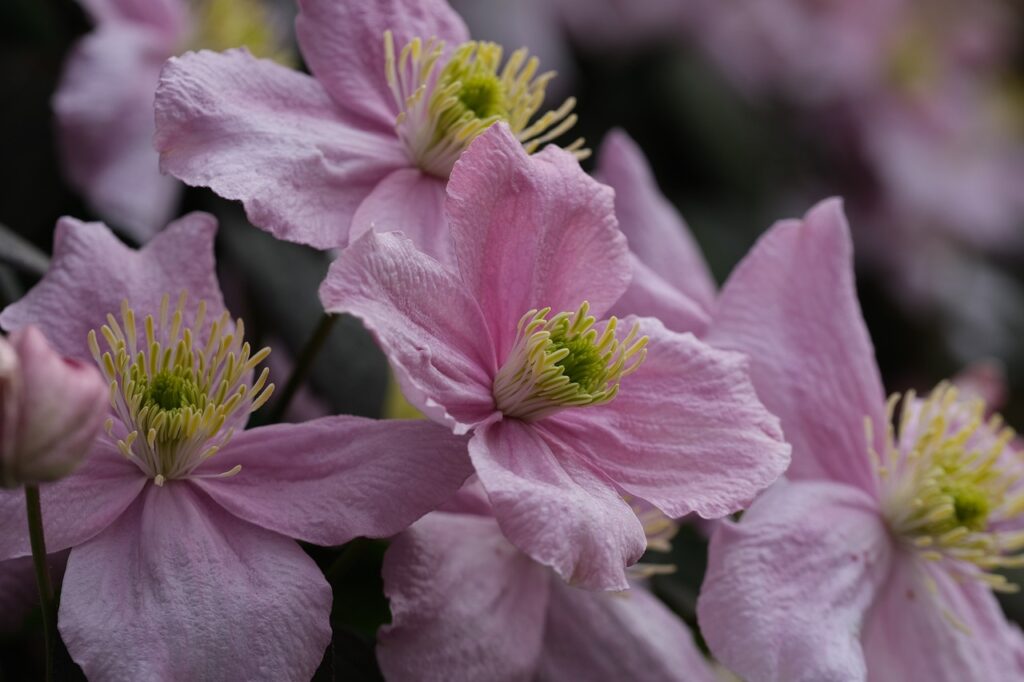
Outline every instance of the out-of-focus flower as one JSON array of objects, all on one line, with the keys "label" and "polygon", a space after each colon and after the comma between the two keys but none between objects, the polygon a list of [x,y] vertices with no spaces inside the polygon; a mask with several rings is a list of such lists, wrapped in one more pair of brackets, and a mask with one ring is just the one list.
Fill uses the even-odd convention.
[{"label": "out-of-focus flower", "polygon": [[[97,439],[88,460],[75,474],[40,488],[49,550],[71,549],[60,605],[59,628],[72,656],[93,680],[209,678],[238,679],[307,679],[317,669],[330,636],[331,590],[318,568],[290,537],[325,545],[341,544],[357,536],[389,537],[454,495],[471,470],[464,440],[429,422],[386,422],[343,416],[243,430],[249,413],[268,398],[267,371],[254,372],[270,349],[254,352],[244,338],[243,324],[228,317],[213,269],[214,220],[195,213],[170,226],[139,252],[125,247],[104,226],[65,219],[58,224],[52,269],[38,286],[0,315],[6,329],[38,324],[61,352],[76,358],[95,358],[110,384],[112,408],[104,435]],[[30,552],[21,494],[0,494],[0,560],[23,556]]]},{"label": "out-of-focus flower", "polygon": [[276,17],[262,0],[82,0],[96,27],[73,48],[52,104],[57,118],[61,156],[67,178],[101,216],[138,241],[145,242],[172,216],[180,195],[181,183],[160,173],[158,157],[153,148],[153,99],[162,65],[170,56],[201,47],[223,49],[245,45],[259,55],[287,60],[287,24]]},{"label": "out-of-focus flower", "polygon": [[898,426],[892,422],[898,396],[886,403],[871,344],[856,300],[848,228],[837,200],[818,205],[801,221],[784,221],[772,228],[734,272],[719,297],[708,338],[711,343],[749,353],[757,393],[780,418],[794,457],[786,478],[761,496],[737,523],[722,523],[712,540],[707,574],[698,605],[699,622],[713,654],[743,677],[757,680],[885,679],[973,680],[1016,679],[1024,674],[1024,637],[1003,615],[991,591],[1010,588],[996,569],[1020,564],[1021,532],[1020,456],[1007,447],[1012,433],[986,417],[981,400],[960,398],[954,388],[943,384],[922,401],[906,395]]},{"label": "out-of-focus flower", "polygon": [[[404,230],[423,251],[450,261],[450,241],[442,210],[445,183],[457,158],[474,138],[498,121],[506,123],[524,148],[531,152],[570,129],[576,121],[573,98],[539,116],[547,83],[554,74],[538,72],[539,62],[520,49],[504,59],[500,45],[471,41],[464,23],[443,0],[386,0],[378,2],[302,0],[296,26],[299,43],[313,78],[239,51],[193,53],[167,62],[156,97],[157,144],[163,169],[190,184],[208,186],[224,197],[242,200],[252,223],[281,238],[323,248],[341,247],[368,230]],[[567,146],[581,156],[582,139]]]},{"label": "out-of-focus flower", "polygon": [[[388,680],[587,680],[591,682],[614,682],[625,680],[716,682],[707,660],[699,652],[687,627],[644,587],[642,580],[631,580],[631,589],[619,593],[593,592],[566,585],[551,569],[530,559],[506,540],[481,491],[460,494],[474,498],[448,505],[445,510],[429,514],[395,539],[384,558],[383,576],[394,619],[380,632],[377,656]],[[668,520],[653,529],[660,535]]]},{"label": "out-of-focus flower", "polygon": [[320,290],[325,309],[361,317],[388,355],[406,397],[427,416],[461,433],[472,433],[469,452],[503,532],[515,546],[571,582],[588,588],[626,589],[625,566],[637,560],[645,547],[643,530],[632,509],[620,497],[621,490],[638,496],[675,518],[692,511],[709,518],[736,511],[782,472],[788,461],[788,450],[772,416],[761,407],[747,381],[745,358],[711,349],[690,335],[676,334],[653,318],[600,319],[627,288],[631,273],[629,253],[614,216],[612,191],[588,177],[570,154],[551,146],[531,157],[503,123],[479,136],[456,165],[449,184],[446,211],[459,270],[448,269],[398,234],[366,234],[338,256]]},{"label": "out-of-focus flower", "polygon": [[32,325],[11,334],[7,339],[0,337],[0,486],[10,488],[53,481],[72,473],[84,460],[107,412],[108,388],[96,368],[78,361],[62,357],[52,349],[41,331]]}]

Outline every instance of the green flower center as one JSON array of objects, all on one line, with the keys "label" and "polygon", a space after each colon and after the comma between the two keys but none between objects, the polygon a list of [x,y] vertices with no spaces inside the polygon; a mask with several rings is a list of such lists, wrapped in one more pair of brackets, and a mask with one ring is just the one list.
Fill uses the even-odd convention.
[{"label": "green flower center", "polygon": [[[145,403],[159,408],[166,411],[178,409],[185,407],[201,407],[203,402],[203,394],[191,371],[180,369],[175,371],[166,371],[158,374],[148,381],[148,385],[145,391]],[[141,375],[140,380],[146,380]]]}]

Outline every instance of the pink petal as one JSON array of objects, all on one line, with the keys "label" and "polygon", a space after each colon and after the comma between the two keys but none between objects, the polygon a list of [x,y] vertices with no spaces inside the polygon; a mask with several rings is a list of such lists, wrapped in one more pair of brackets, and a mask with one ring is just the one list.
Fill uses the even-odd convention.
[{"label": "pink petal", "polygon": [[198,479],[194,482],[231,513],[257,525],[297,539],[323,545],[340,545],[358,536],[385,537],[397,533],[450,498],[472,472],[464,438],[453,436],[448,429],[428,421],[396,420],[380,421],[347,416],[333,416],[299,424],[283,424],[248,430],[237,434],[228,446],[205,465],[203,473],[217,473],[241,465],[238,475],[223,479]]},{"label": "pink petal", "polygon": [[462,277],[484,311],[501,361],[514,342],[518,320],[530,309],[550,306],[555,313],[576,310],[584,300],[590,301],[592,314],[599,318],[626,290],[631,272],[627,247],[615,221],[612,192],[586,175],[572,155],[551,145],[536,155],[528,155],[504,124],[495,125],[477,138],[457,162],[448,185],[449,222]]},{"label": "pink petal", "polygon": [[104,28],[109,24],[115,24],[122,28],[128,25],[143,26],[160,33],[167,38],[176,41],[184,39],[184,33],[187,29],[188,14],[186,5],[179,0],[80,0],[80,4],[88,11],[95,23]]},{"label": "pink petal", "polygon": [[669,283],[641,261],[635,254],[631,254],[631,261],[633,265],[633,275],[629,287],[610,309],[610,313],[619,317],[634,315],[657,318],[673,331],[694,333],[700,336],[704,334],[710,322],[710,316],[702,306]]},{"label": "pink petal", "polygon": [[[575,444],[590,464],[624,489],[648,501],[675,518],[694,511],[704,518],[720,517],[745,507],[754,496],[778,478],[787,469],[790,448],[784,441],[776,418],[759,402],[748,375],[749,361],[739,354],[713,349],[691,336],[667,331],[659,321],[640,317],[641,332],[649,337],[646,358],[637,371],[622,380],[617,397],[605,405],[565,410],[540,423],[546,429]],[[624,330],[632,326],[634,317],[622,320]]]},{"label": "pink petal", "polygon": [[380,631],[377,651],[379,663],[388,681],[429,681],[524,680],[531,679],[540,651],[551,574],[507,543],[493,518],[436,513],[423,518],[395,540],[385,555],[383,574],[385,592],[390,601],[393,622]]},{"label": "pink petal", "polygon": [[[983,682],[1024,679],[1024,639],[1017,625],[1009,623],[990,590],[980,583],[969,579],[958,581],[936,566],[925,566],[908,554],[900,554],[891,571],[864,628],[863,642],[870,680],[928,680],[932,682]],[[953,624],[954,617],[967,632]],[[931,589],[926,583],[930,580],[936,581]]]},{"label": "pink petal", "polygon": [[[23,627],[25,618],[39,605],[38,592],[32,556],[0,561],[0,635],[14,635]],[[48,555],[48,561],[51,579],[56,586],[62,578],[69,552],[63,551]]]},{"label": "pink petal", "polygon": [[628,587],[624,568],[638,560],[647,545],[643,530],[634,512],[619,495],[612,482],[580,461],[579,453],[534,426],[515,420],[505,420],[478,429],[469,443],[469,451],[478,475],[487,492],[502,531],[511,542],[539,563],[550,566],[569,583],[589,589],[620,590]]},{"label": "pink petal", "polygon": [[315,79],[267,60],[257,59],[243,49],[219,53],[204,51],[170,59],[163,69],[156,95],[156,145],[161,154],[161,169],[191,185],[208,186],[223,197],[243,201],[250,221],[279,238],[324,249],[346,245],[350,221],[360,203],[390,171],[409,164],[394,134],[364,131],[342,122],[335,104]]},{"label": "pink petal", "polygon": [[[40,486],[41,505],[47,550],[53,552],[79,545],[102,531],[117,519],[139,494],[147,480],[140,470],[108,445],[97,444],[83,465],[71,476]],[[23,489],[0,490],[0,560],[31,554],[29,542]]]},{"label": "pink petal", "polygon": [[[223,312],[223,300],[215,273],[213,250],[216,223],[212,216],[202,213],[192,213],[173,223],[139,251],[122,244],[102,223],[84,223],[71,218],[63,218],[58,222],[54,239],[54,254],[50,269],[41,281],[22,299],[6,308],[0,316],[0,325],[10,331],[32,324],[38,326],[60,354],[93,362],[87,343],[87,332],[104,324],[107,313],[119,314],[122,300],[128,299],[137,312],[158,314],[161,297],[166,293],[175,298],[182,290],[188,290],[191,300],[205,299],[208,307],[207,320]],[[193,322],[190,314],[185,317],[186,324]]]},{"label": "pink petal", "polygon": [[153,485],[113,526],[90,542],[72,551],[64,581],[59,618],[60,631],[71,655],[91,680],[168,679],[309,679],[318,666],[331,636],[329,621],[331,591],[315,563],[291,540],[235,519],[183,482],[172,482],[161,488]]},{"label": "pink petal", "polygon": [[892,557],[891,540],[872,497],[857,488],[846,485],[817,482],[779,483],[754,503],[738,524],[722,523],[710,544],[708,567],[698,604],[698,621],[711,651],[724,665],[746,679],[783,682],[829,680],[865,680],[865,664],[860,642],[861,626],[886,576]]},{"label": "pink petal", "polygon": [[350,238],[353,242],[370,230],[378,232],[401,231],[414,242],[417,248],[449,267],[454,267],[455,262],[447,220],[444,211],[445,181],[412,168],[403,168],[392,173],[379,183],[361,204],[353,217]]},{"label": "pink petal", "polygon": [[320,289],[320,299],[329,312],[347,312],[359,317],[374,334],[392,364],[404,396],[416,407],[437,421],[448,423],[462,433],[493,414],[492,380],[497,369],[483,314],[457,276],[415,248],[411,241],[396,233],[380,234],[370,232],[341,253],[332,265]]},{"label": "pink petal", "polygon": [[864,419],[872,420],[879,453],[885,429],[885,398],[870,339],[858,305],[852,267],[852,249],[847,223],[839,200],[829,200],[816,205],[802,221],[784,221],[771,228],[735,270],[722,291],[707,340],[713,345],[750,354],[755,388],[769,410],[780,417],[787,439],[793,446],[793,462],[787,475],[794,478],[826,478],[873,490]]},{"label": "pink petal", "polygon": [[552,583],[541,665],[536,679],[541,681],[584,680],[591,682],[617,682],[641,677],[646,682],[717,682],[709,664],[697,647],[687,626],[663,604],[643,587],[635,586],[627,592],[617,593],[590,592],[556,582]]},{"label": "pink petal", "polygon": [[371,2],[338,2],[334,0],[300,0],[300,13],[296,20],[296,33],[305,60],[311,70],[340,108],[354,121],[361,119],[370,128],[393,133],[398,107],[385,79],[384,32],[390,30],[393,34],[396,53],[417,36],[424,40],[435,37],[448,42],[450,48],[469,39],[468,30],[461,19],[444,0],[375,0]]},{"label": "pink petal", "polygon": [[697,303],[706,312],[710,311],[717,288],[702,254],[688,227],[674,207],[661,193],[642,151],[624,131],[616,129],[606,135],[599,152],[597,177],[615,190],[615,210],[622,231],[628,239],[630,248],[642,262],[675,288]]}]

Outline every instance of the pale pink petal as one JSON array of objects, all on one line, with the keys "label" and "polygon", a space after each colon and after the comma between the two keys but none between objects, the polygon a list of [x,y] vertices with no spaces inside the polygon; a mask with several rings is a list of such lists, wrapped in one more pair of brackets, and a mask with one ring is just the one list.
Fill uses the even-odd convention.
[{"label": "pale pink petal", "polygon": [[236,680],[259,679],[274,680],[309,679],[317,668],[330,638],[331,590],[314,562],[291,540],[236,519],[194,490],[188,482],[171,482],[163,487],[152,486],[114,525],[93,540],[72,550],[64,580],[59,617],[60,631],[70,653],[90,680],[211,679]]},{"label": "pale pink petal", "polygon": [[785,221],[773,227],[737,267],[722,291],[707,339],[714,346],[741,351],[751,356],[751,372],[758,394],[770,411],[779,416],[787,439],[793,446],[793,461],[788,473],[791,478],[825,478],[874,489],[864,420],[872,420],[878,452],[886,429],[885,398],[870,339],[862,317],[855,289],[849,229],[839,200],[832,199],[814,206],[802,221]]},{"label": "pale pink petal", "polygon": [[[648,336],[647,355],[638,370],[622,379],[617,397],[605,405],[563,410],[537,425],[558,434],[563,441],[575,443],[585,459],[624,489],[652,503],[673,518],[694,512],[705,518],[720,517],[743,508],[762,490],[778,478],[788,466],[790,447],[784,442],[777,418],[768,412],[757,398],[748,374],[749,360],[736,353],[713,349],[690,335],[670,332],[657,320],[640,317],[640,332]],[[629,329],[635,318],[624,318],[623,327]]]},{"label": "pale pink petal", "polygon": [[698,621],[712,654],[728,668],[744,678],[768,682],[816,682],[824,680],[864,680],[866,672],[859,634],[867,612],[884,582],[892,557],[891,539],[872,497],[856,487],[828,482],[779,483],[754,503],[738,524],[722,523],[711,540],[708,567],[698,602]]},{"label": "pale pink petal", "polygon": [[[57,223],[51,267],[41,282],[19,301],[7,307],[0,316],[0,325],[10,332],[30,324],[38,326],[61,354],[93,362],[87,343],[88,332],[103,325],[108,313],[119,314],[122,300],[127,299],[136,311],[158,315],[160,301],[165,292],[175,299],[182,290],[187,290],[191,300],[206,300],[209,320],[222,313],[224,306],[215,271],[212,248],[217,224],[211,215],[193,212],[171,224],[142,249],[135,250],[125,245],[101,223],[84,223],[71,218],[63,218]],[[191,312],[185,315],[185,323],[190,324],[193,318]]]},{"label": "pale pink petal", "polygon": [[[16,634],[22,627],[24,620],[39,603],[37,586],[32,556],[0,561],[0,635]],[[67,550],[48,555],[50,578],[58,586],[63,576],[68,554]]]},{"label": "pale pink petal", "polygon": [[[54,552],[83,543],[102,531],[117,519],[139,494],[147,480],[138,467],[128,461],[110,445],[97,444],[83,465],[72,476],[40,486],[41,507],[48,552]],[[29,543],[24,491],[20,489],[0,490],[0,560],[29,555],[31,551]]]},{"label": "pale pink petal", "polygon": [[445,181],[414,168],[403,168],[394,172],[381,181],[360,205],[353,217],[350,238],[353,242],[367,231],[385,232],[392,231],[401,231],[414,242],[416,247],[447,266],[454,267],[455,263],[447,221],[444,211],[445,191]]},{"label": "pale pink petal", "polygon": [[231,513],[257,525],[297,539],[323,545],[340,545],[358,536],[385,537],[397,533],[450,498],[472,472],[464,437],[457,437],[441,425],[421,420],[375,420],[346,416],[333,416],[299,424],[284,424],[252,429],[236,434],[230,444],[202,467],[199,473],[217,473],[241,465],[239,474],[225,479],[198,479],[194,482]]},{"label": "pale pink petal", "polygon": [[932,682],[983,682],[1024,679],[1024,639],[1017,625],[1009,623],[988,587],[971,579],[958,581],[935,565],[927,566],[908,554],[901,553],[895,562],[864,628],[863,642],[870,680],[880,682],[891,680],[928,680]]},{"label": "pale pink petal", "polygon": [[143,26],[156,31],[167,39],[177,41],[182,40],[188,28],[188,8],[182,0],[80,0],[80,4],[88,11],[95,23],[104,29],[108,24]]},{"label": "pale pink petal", "polygon": [[346,245],[350,222],[359,204],[390,171],[409,164],[394,134],[363,131],[342,122],[334,102],[313,78],[240,49],[219,53],[201,51],[168,60],[161,74],[155,105],[157,134],[155,138],[162,170],[192,185],[207,186],[223,197],[243,201],[250,221],[279,238],[326,249]]},{"label": "pale pink petal", "polygon": [[399,51],[412,39],[418,37],[424,40],[435,37],[448,42],[449,49],[469,39],[468,30],[461,19],[444,0],[375,0],[371,2],[339,2],[335,0],[299,0],[300,12],[296,20],[296,33],[305,60],[311,70],[340,108],[354,120],[380,130],[393,133],[398,107],[385,78],[384,32],[390,30],[394,37],[395,51]]},{"label": "pale pink petal", "polygon": [[497,370],[493,349],[481,311],[456,275],[428,256],[417,250],[409,239],[394,233],[379,234],[369,232],[343,252],[332,265],[320,289],[320,299],[329,312],[347,312],[359,317],[375,336],[391,362],[404,395],[413,405],[436,420],[448,423],[462,433],[495,413],[491,384]]},{"label": "pale pink petal", "polygon": [[624,131],[616,129],[608,133],[603,142],[598,157],[597,177],[615,190],[615,210],[622,231],[627,237],[630,248],[640,260],[671,285],[701,306],[704,311],[710,311],[717,288],[705,260],[688,227],[674,207],[661,193],[645,157],[637,145]]},{"label": "pale pink petal", "polygon": [[657,318],[673,331],[690,332],[699,336],[704,334],[710,322],[709,313],[698,303],[687,296],[644,264],[635,254],[630,254],[634,272],[629,287],[610,309],[610,313],[619,317],[634,315]]},{"label": "pale pink petal", "polygon": [[586,680],[590,682],[617,682],[641,677],[646,682],[717,682],[709,664],[696,646],[689,628],[663,604],[643,587],[635,586],[626,592],[606,593],[583,590],[557,582],[552,583],[540,668],[536,679],[545,682],[558,682],[566,680]]},{"label": "pale pink petal", "polygon": [[387,680],[425,682],[430,681],[531,680],[539,656],[551,573],[508,544],[493,518],[437,513],[425,517],[395,539],[385,556],[383,570],[384,590],[390,601],[392,623],[381,630],[376,655]]},{"label": "pale pink petal", "polygon": [[53,101],[58,127],[59,149],[67,178],[99,215],[141,242],[146,241],[171,218],[181,194],[181,183],[160,173],[158,156],[151,145],[154,132],[153,99],[162,63],[172,54],[174,37],[162,36],[152,28],[119,22],[103,25],[80,41],[72,50]]},{"label": "pale pink petal", "polygon": [[527,311],[551,306],[553,312],[574,311],[586,299],[597,318],[624,293],[631,274],[627,245],[616,224],[611,190],[586,175],[572,155],[551,145],[538,154],[528,155],[504,124],[496,124],[474,141],[455,165],[448,187],[449,224],[462,277],[485,313],[501,361],[515,340],[517,323]]},{"label": "pale pink petal", "polygon": [[539,563],[550,566],[569,583],[588,589],[622,590],[628,587],[624,568],[636,562],[647,546],[643,529],[633,510],[623,500],[609,479],[586,465],[568,443],[559,443],[551,436],[519,420],[506,420],[478,429],[470,441],[469,449],[477,474],[486,490],[501,528],[510,541]]}]

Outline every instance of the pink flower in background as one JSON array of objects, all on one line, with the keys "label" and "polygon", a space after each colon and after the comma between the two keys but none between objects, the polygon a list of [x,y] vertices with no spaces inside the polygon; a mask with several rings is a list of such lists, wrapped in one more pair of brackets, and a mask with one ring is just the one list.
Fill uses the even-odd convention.
[{"label": "pink flower in background", "polygon": [[631,581],[631,589],[621,593],[592,592],[567,585],[549,569],[527,557],[505,539],[482,493],[463,492],[458,502],[423,518],[394,540],[384,559],[384,589],[391,603],[392,622],[380,632],[376,656],[387,679],[399,682],[405,680],[586,680],[590,682],[616,682],[622,680],[714,682],[716,677],[694,643],[690,630],[638,581]]},{"label": "pink flower in background", "polygon": [[[372,3],[330,0],[302,0],[296,26],[298,40],[313,77],[256,58],[242,50],[192,53],[167,62],[156,97],[157,144],[163,169],[189,184],[208,186],[225,198],[242,200],[251,222],[280,238],[326,249],[341,247],[368,230],[404,230],[422,250],[450,261],[450,242],[442,211],[445,184],[455,161],[469,142],[496,121],[505,121],[528,151],[533,151],[574,125],[573,100],[537,117],[551,73],[539,73],[537,61],[522,51],[513,52],[503,64],[499,45],[471,41],[461,18],[442,0],[384,0]],[[578,150],[582,139],[568,146]]]},{"label": "pink flower in background", "polygon": [[11,334],[7,339],[0,337],[0,487],[13,488],[56,480],[70,474],[83,462],[106,416],[107,386],[95,367],[62,357],[54,351],[38,328],[29,326]]},{"label": "pink flower in background", "polygon": [[789,456],[773,417],[761,407],[747,381],[744,358],[711,349],[689,335],[673,333],[655,319],[634,317],[599,321],[625,291],[631,278],[631,261],[614,216],[611,190],[588,178],[571,155],[552,146],[530,157],[504,124],[482,133],[457,163],[448,186],[446,209],[459,269],[450,269],[415,249],[409,240],[397,234],[367,234],[338,256],[320,290],[325,309],[360,316],[388,356],[407,399],[430,418],[471,435],[470,455],[503,532],[516,547],[573,583],[589,588],[626,589],[625,566],[637,560],[646,545],[641,524],[619,493],[625,490],[676,518],[692,511],[704,517],[722,516],[740,508],[785,469]]},{"label": "pink flower in background", "polygon": [[[330,636],[331,591],[319,569],[291,538],[326,545],[341,544],[357,536],[388,537],[451,497],[471,471],[464,440],[429,422],[386,422],[343,416],[243,430],[248,414],[269,397],[266,374],[253,371],[269,350],[251,352],[241,321],[233,322],[224,309],[212,258],[215,221],[203,214],[192,214],[171,225],[140,252],[125,247],[104,226],[65,219],[58,224],[52,268],[39,285],[0,315],[0,323],[10,330],[38,324],[62,353],[84,360],[94,356],[111,385],[108,426],[77,473],[40,489],[49,550],[71,549],[60,603],[59,628],[72,656],[92,680],[170,678],[277,679],[308,678],[317,669]],[[22,495],[0,493],[0,560],[29,554]]]},{"label": "pink flower in background", "polygon": [[708,338],[715,345],[749,353],[757,393],[780,419],[794,454],[787,481],[774,485],[745,512],[739,523],[723,523],[712,540],[707,573],[697,609],[701,628],[713,653],[728,667],[750,680],[976,680],[1015,679],[1024,674],[1024,640],[1016,626],[1008,624],[990,590],[1006,588],[1006,580],[991,570],[1019,564],[1015,553],[1024,545],[1019,516],[1022,499],[1012,484],[1020,477],[1020,458],[1007,447],[1011,433],[985,417],[983,403],[942,384],[925,401],[905,396],[898,428],[891,426],[896,400],[887,404],[855,294],[848,229],[839,202],[832,199],[813,208],[802,221],[784,221],[772,228],[734,272],[717,301]]},{"label": "pink flower in background", "polygon": [[226,48],[245,44],[263,55],[279,54],[284,41],[266,7],[257,0],[81,0],[96,27],[73,47],[52,104],[57,118],[61,156],[67,178],[97,213],[139,242],[144,242],[163,226],[175,211],[182,187],[175,179],[160,174],[158,157],[153,148],[153,99],[161,67],[166,59],[185,50],[200,47]]}]

